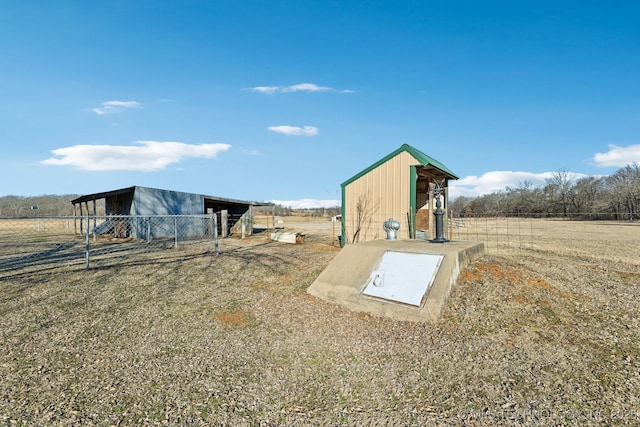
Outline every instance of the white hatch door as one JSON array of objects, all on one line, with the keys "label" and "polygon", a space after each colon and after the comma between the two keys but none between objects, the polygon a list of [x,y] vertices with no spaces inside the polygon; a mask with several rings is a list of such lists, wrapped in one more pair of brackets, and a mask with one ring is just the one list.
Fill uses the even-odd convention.
[{"label": "white hatch door", "polygon": [[365,288],[362,293],[368,296],[420,307],[424,296],[434,281],[444,255],[439,255],[386,251],[373,271]]}]

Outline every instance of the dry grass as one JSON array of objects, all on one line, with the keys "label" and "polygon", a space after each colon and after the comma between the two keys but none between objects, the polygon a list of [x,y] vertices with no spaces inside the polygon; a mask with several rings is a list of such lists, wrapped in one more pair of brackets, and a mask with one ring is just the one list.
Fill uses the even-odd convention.
[{"label": "dry grass", "polygon": [[[306,289],[336,253],[326,238],[330,228],[309,227],[305,245],[269,243],[260,235],[245,240],[225,239],[220,256],[186,250],[90,271],[51,270],[0,281],[0,425],[391,425],[640,425],[640,253],[640,225],[549,222],[533,248],[511,255],[488,255],[462,273],[442,319],[436,324],[403,323],[352,312],[306,295]],[[567,245],[571,226],[583,239]]]}]

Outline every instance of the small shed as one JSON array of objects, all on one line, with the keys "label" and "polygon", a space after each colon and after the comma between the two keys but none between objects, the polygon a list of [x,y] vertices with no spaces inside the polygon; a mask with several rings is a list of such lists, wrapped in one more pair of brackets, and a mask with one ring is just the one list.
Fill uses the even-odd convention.
[{"label": "small shed", "polygon": [[341,184],[342,192],[342,244],[355,243],[386,238],[383,226],[384,222],[391,218],[401,223],[397,235],[398,240],[412,238],[429,239],[435,237],[435,229],[433,213],[436,208],[436,190],[440,187],[442,208],[447,212],[448,200],[448,182],[459,178],[443,164],[411,146],[405,144]]},{"label": "small shed", "polygon": [[[152,188],[140,186],[133,186],[120,189],[81,196],[71,201],[75,216],[96,216],[96,202],[104,199],[104,207],[107,218],[120,215],[130,217],[130,222],[126,229],[127,236],[120,237],[136,237],[137,222],[143,221],[145,217],[216,214],[218,218],[217,222],[220,234],[225,238],[237,224],[245,223],[246,234],[251,234],[253,227],[253,207],[265,204],[261,203],[198,194]],[[203,233],[194,228],[193,233]]]}]

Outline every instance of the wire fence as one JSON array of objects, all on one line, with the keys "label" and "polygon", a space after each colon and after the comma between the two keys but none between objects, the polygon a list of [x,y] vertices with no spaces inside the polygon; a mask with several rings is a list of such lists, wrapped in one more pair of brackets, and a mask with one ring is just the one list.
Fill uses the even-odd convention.
[{"label": "wire fence", "polygon": [[[542,225],[532,217],[524,218],[501,216],[483,216],[460,217],[450,216],[443,218],[443,237],[448,240],[484,242],[486,251],[511,251],[531,247]],[[409,215],[399,221],[400,227],[398,234],[399,238],[405,238],[411,234],[415,239],[428,241],[436,238],[435,218],[422,218],[422,222],[416,217],[416,231],[411,230],[411,219]],[[378,215],[370,217],[364,224],[355,242],[353,232],[357,227],[351,224],[351,234],[346,237],[346,243],[355,243],[386,238],[384,223],[390,218]]]},{"label": "wire fence", "polygon": [[[588,240],[596,239],[604,228],[613,227],[624,233],[624,225],[640,226],[640,219],[609,213],[574,213],[570,215],[544,213],[540,214],[514,215],[510,214],[476,215],[449,215],[443,219],[443,237],[451,241],[465,241],[483,243],[486,253],[499,255],[516,254],[526,251],[536,251],[553,246],[570,247],[583,244]],[[356,243],[386,238],[383,217],[371,217],[363,228]],[[436,238],[435,219],[429,217],[430,221],[422,228],[416,219],[417,229],[414,234],[415,239],[428,241]],[[410,221],[408,215],[400,224],[399,236],[406,236]],[[346,236],[346,243],[353,243],[353,233]]]},{"label": "wire fence", "polygon": [[206,215],[137,216],[31,217],[27,218],[5,217],[0,218],[0,280],[19,273],[24,274],[34,270],[39,271],[56,268],[81,268],[88,269],[145,259],[153,259],[153,254],[166,253],[168,249],[179,250],[183,253],[206,253],[215,255],[219,253],[219,237],[221,233],[216,214]]},{"label": "wire fence", "polygon": [[505,254],[534,248],[534,243],[543,233],[544,225],[539,220],[532,218],[489,216],[477,216],[479,217],[452,218],[449,225],[449,239],[483,243],[486,253]]},{"label": "wire fence", "polygon": [[612,243],[621,239],[626,230],[620,226],[640,226],[640,222],[632,219],[626,219],[614,214],[588,214],[567,216],[560,215],[539,214],[541,215],[516,216],[484,215],[467,215],[463,217],[451,217],[449,224],[449,233],[451,240],[459,240],[484,243],[486,253],[501,255],[516,254],[526,251],[537,251],[554,247],[559,248],[575,248],[577,252],[580,247],[586,247],[588,242],[600,239],[600,235],[606,230],[608,235],[613,236]]},{"label": "wire fence", "polygon": [[[215,214],[207,215],[139,216],[88,216],[28,217],[0,217],[0,280],[56,269],[91,269],[130,264],[166,262],[192,256],[215,256],[224,249],[220,222]],[[568,249],[581,256],[592,256],[591,243],[606,234],[608,241],[620,248],[621,254],[633,252],[637,242],[629,237],[630,227],[640,227],[640,221],[599,214],[596,221],[593,216],[573,217],[543,215],[537,216],[452,216],[447,219],[445,237],[452,241],[482,242],[488,254],[513,255],[556,248],[564,251]],[[304,233],[316,241],[335,246],[341,229],[340,223],[324,219],[314,221],[293,217],[255,218],[254,229],[246,231],[250,235],[255,230],[276,228]],[[385,237],[381,226],[377,240]],[[424,241],[434,236],[423,236]]]}]

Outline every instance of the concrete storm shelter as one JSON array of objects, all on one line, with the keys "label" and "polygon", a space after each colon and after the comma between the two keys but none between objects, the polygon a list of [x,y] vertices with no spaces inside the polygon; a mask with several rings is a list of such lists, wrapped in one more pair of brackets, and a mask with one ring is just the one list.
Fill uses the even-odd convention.
[{"label": "concrete storm shelter", "polygon": [[342,184],[342,249],[306,291],[313,296],[342,305],[351,310],[406,321],[432,321],[438,319],[461,269],[484,254],[484,245],[480,243],[456,242],[446,239],[435,239],[434,213],[447,217],[435,208],[440,204],[446,211],[448,182],[458,178],[446,166],[409,145],[402,146]]},{"label": "concrete storm shelter", "polygon": [[342,244],[361,242],[385,238],[383,223],[390,218],[400,222],[397,239],[417,238],[422,239],[433,238],[435,231],[433,213],[435,209],[434,198],[434,191],[436,184],[443,187],[442,202],[445,213],[448,205],[448,182],[459,178],[443,164],[409,145],[405,144],[349,179],[342,184]]}]

